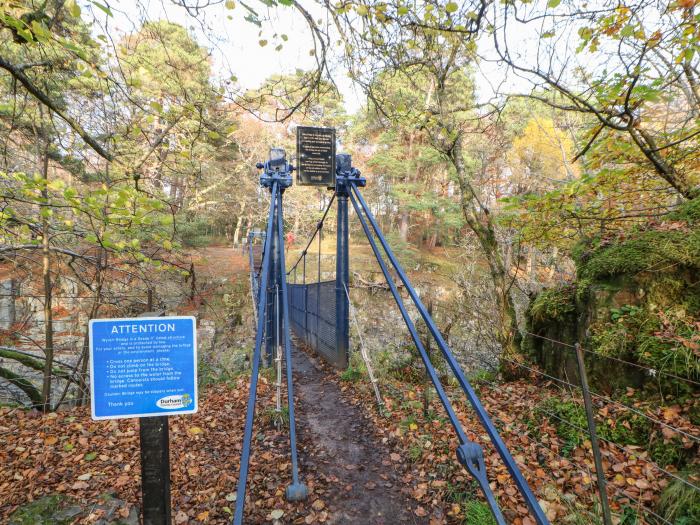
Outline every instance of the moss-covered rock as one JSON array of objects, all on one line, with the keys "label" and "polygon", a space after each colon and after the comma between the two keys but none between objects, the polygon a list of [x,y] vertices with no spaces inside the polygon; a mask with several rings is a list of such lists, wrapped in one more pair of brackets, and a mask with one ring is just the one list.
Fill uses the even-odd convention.
[{"label": "moss-covered rock", "polygon": [[594,280],[599,280],[620,275],[633,275],[642,272],[654,272],[663,271],[677,267],[692,269],[700,269],[700,230],[689,231],[683,230],[674,231],[652,230],[641,232],[635,236],[623,242],[600,247],[592,252],[579,265],[578,272],[579,278]]},{"label": "moss-covered rock", "polygon": [[529,313],[533,321],[540,324],[554,322],[571,321],[571,317],[575,314],[576,310],[575,299],[575,288],[571,286],[566,287],[546,289],[539,293],[531,303],[529,309]]},{"label": "moss-covered rock", "polygon": [[595,386],[609,392],[630,386],[635,388],[658,382],[655,372],[664,372],[696,380],[700,379],[700,281],[697,277],[700,272],[700,203],[688,202],[666,217],[664,221],[631,233],[624,239],[582,243],[574,253],[577,265],[577,281],[565,287],[544,290],[533,299],[527,312],[527,330],[536,336],[525,338],[523,349],[551,374],[570,380],[578,377],[575,357],[568,345],[578,343],[593,352],[641,364],[653,372],[587,356],[586,363]]}]

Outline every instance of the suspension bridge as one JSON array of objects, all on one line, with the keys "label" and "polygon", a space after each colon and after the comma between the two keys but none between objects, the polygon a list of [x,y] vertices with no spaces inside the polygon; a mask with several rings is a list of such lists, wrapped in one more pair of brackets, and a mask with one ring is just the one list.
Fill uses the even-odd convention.
[{"label": "suspension bridge", "polygon": [[[270,192],[270,204],[265,231],[252,234],[248,240],[251,287],[256,317],[256,332],[235,510],[233,524],[243,524],[257,397],[258,378],[261,366],[275,366],[279,383],[285,370],[289,420],[289,442],[292,481],[284,493],[290,502],[307,498],[308,489],[303,481],[298,460],[293,376],[292,335],[326,361],[339,369],[347,368],[349,360],[349,206],[353,209],[391,293],[459,443],[455,451],[456,459],[471,475],[481,491],[498,525],[506,523],[490,485],[482,446],[468,438],[456,414],[392,275],[396,275],[408,294],[410,302],[416,308],[454,377],[512,478],[536,522],[541,525],[549,523],[535,496],[476,393],[389,245],[361,192],[367,181],[353,165],[350,155],[337,154],[333,193],[320,220],[298,259],[287,269],[284,236],[284,193],[291,187],[293,167],[278,150],[267,162],[256,165],[262,172],[259,183]],[[322,281],[321,260],[321,242],[329,211],[336,204],[336,230],[335,279]],[[317,260],[312,260],[310,249],[315,240],[319,247]],[[307,278],[307,270],[315,264],[315,282]]]}]

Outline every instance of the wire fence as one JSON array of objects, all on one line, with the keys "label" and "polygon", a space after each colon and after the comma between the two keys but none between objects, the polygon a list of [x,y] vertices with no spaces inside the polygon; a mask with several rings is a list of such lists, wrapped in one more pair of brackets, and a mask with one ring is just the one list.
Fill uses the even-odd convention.
[{"label": "wire fence", "polygon": [[[565,457],[553,449],[551,443],[547,444],[543,443],[537,439],[529,432],[518,433],[523,438],[554,455],[563,462],[571,464],[582,471],[587,473],[589,479],[593,480],[593,474],[588,465],[583,465],[570,457]],[[648,516],[652,516],[656,520],[661,523],[670,525],[674,525],[665,518],[654,511],[633,496],[613,484],[607,483],[607,489],[617,496],[621,496],[623,500],[628,499],[634,501],[637,505],[638,510]],[[503,394],[504,392],[501,385],[482,378],[478,379],[478,383],[485,385]],[[511,425],[499,417],[494,415],[493,418],[500,426],[502,431]],[[556,483],[556,478],[550,470],[550,479]],[[585,428],[580,430],[587,433]]]}]

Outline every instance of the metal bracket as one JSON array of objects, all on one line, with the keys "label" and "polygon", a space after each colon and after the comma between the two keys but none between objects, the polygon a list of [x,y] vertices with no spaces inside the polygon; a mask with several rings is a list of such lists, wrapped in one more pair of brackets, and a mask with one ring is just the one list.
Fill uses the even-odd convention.
[{"label": "metal bracket", "polygon": [[366,187],[366,180],[363,176],[362,178],[360,170],[352,166],[352,162],[351,155],[347,154],[338,154],[336,157],[336,193],[339,195],[348,195],[350,190],[350,184],[353,184],[359,187]]},{"label": "metal bracket", "polygon": [[478,444],[470,441],[468,441],[457,448],[457,456],[458,460],[468,471],[477,482],[486,499],[488,504],[497,523],[505,525],[505,521],[489,484],[486,469],[482,447]]},{"label": "metal bracket", "polygon": [[264,171],[260,178],[260,186],[268,188],[272,188],[273,183],[277,182],[281,191],[283,191],[287,188],[291,187],[293,182],[291,173],[296,169],[292,164],[286,161],[282,164],[276,163],[270,160],[263,163],[258,162],[255,167]]}]

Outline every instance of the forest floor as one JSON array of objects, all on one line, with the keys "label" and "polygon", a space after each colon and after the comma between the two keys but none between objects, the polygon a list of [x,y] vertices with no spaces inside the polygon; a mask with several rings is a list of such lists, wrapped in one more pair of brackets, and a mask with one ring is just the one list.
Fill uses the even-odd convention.
[{"label": "forest floor", "polygon": [[[277,429],[273,422],[275,389],[269,374],[261,376],[248,499],[246,506],[247,523],[428,524],[427,513],[403,490],[405,475],[393,466],[391,452],[368,427],[373,425],[358,408],[345,401],[338,383],[326,379],[328,372],[306,353],[295,350],[295,379],[297,383],[299,448],[302,478],[311,491],[307,502],[291,504],[284,501],[284,488],[291,482],[287,431]],[[9,408],[0,408],[0,433],[6,442],[0,453],[0,522],[21,524],[136,523],[140,496],[140,463],[137,419],[92,422],[88,408],[75,408],[48,415]],[[189,416],[178,416],[170,418],[173,523],[228,523],[237,498],[236,487],[249,381],[245,374],[235,380],[207,387],[202,394],[199,413]],[[239,279],[247,279],[247,258],[238,250],[219,245],[200,249],[193,255],[200,291],[197,300],[178,309],[207,316],[207,296]]]},{"label": "forest floor", "polygon": [[[428,411],[423,411],[424,378],[409,370],[399,377],[383,377],[381,387],[387,410],[378,412],[371,389],[364,377],[343,375],[300,349],[295,349],[294,358],[301,478],[311,491],[307,502],[287,503],[283,495],[291,477],[287,428],[275,427],[275,391],[272,368],[261,373],[245,523],[302,524],[490,524],[489,517],[470,478],[455,458],[456,439],[433,393],[429,396]],[[0,436],[5,444],[0,449],[0,522],[22,525],[135,523],[140,499],[140,472],[138,422],[133,419],[92,422],[88,408],[76,408],[48,414],[0,407]],[[170,417],[173,523],[229,524],[237,496],[236,488],[248,389],[248,374],[243,374],[202,388],[198,414]],[[548,418],[537,415],[538,405],[558,395],[555,389],[532,379],[503,384],[485,382],[479,385],[480,396],[548,516],[555,523],[593,523],[584,513],[594,507],[595,489],[592,462],[587,441],[567,447]],[[614,511],[654,504],[666,482],[643,450],[621,450],[603,442],[604,464]],[[506,469],[457,389],[447,387],[470,439],[483,444],[490,481],[510,524],[530,525],[534,524]],[[240,251],[224,247],[200,249],[196,267],[206,290],[247,277],[247,261]],[[654,417],[696,433],[679,410],[653,410]],[[203,318],[212,315],[209,308],[192,307]],[[610,407],[611,420],[620,415]]]}]

